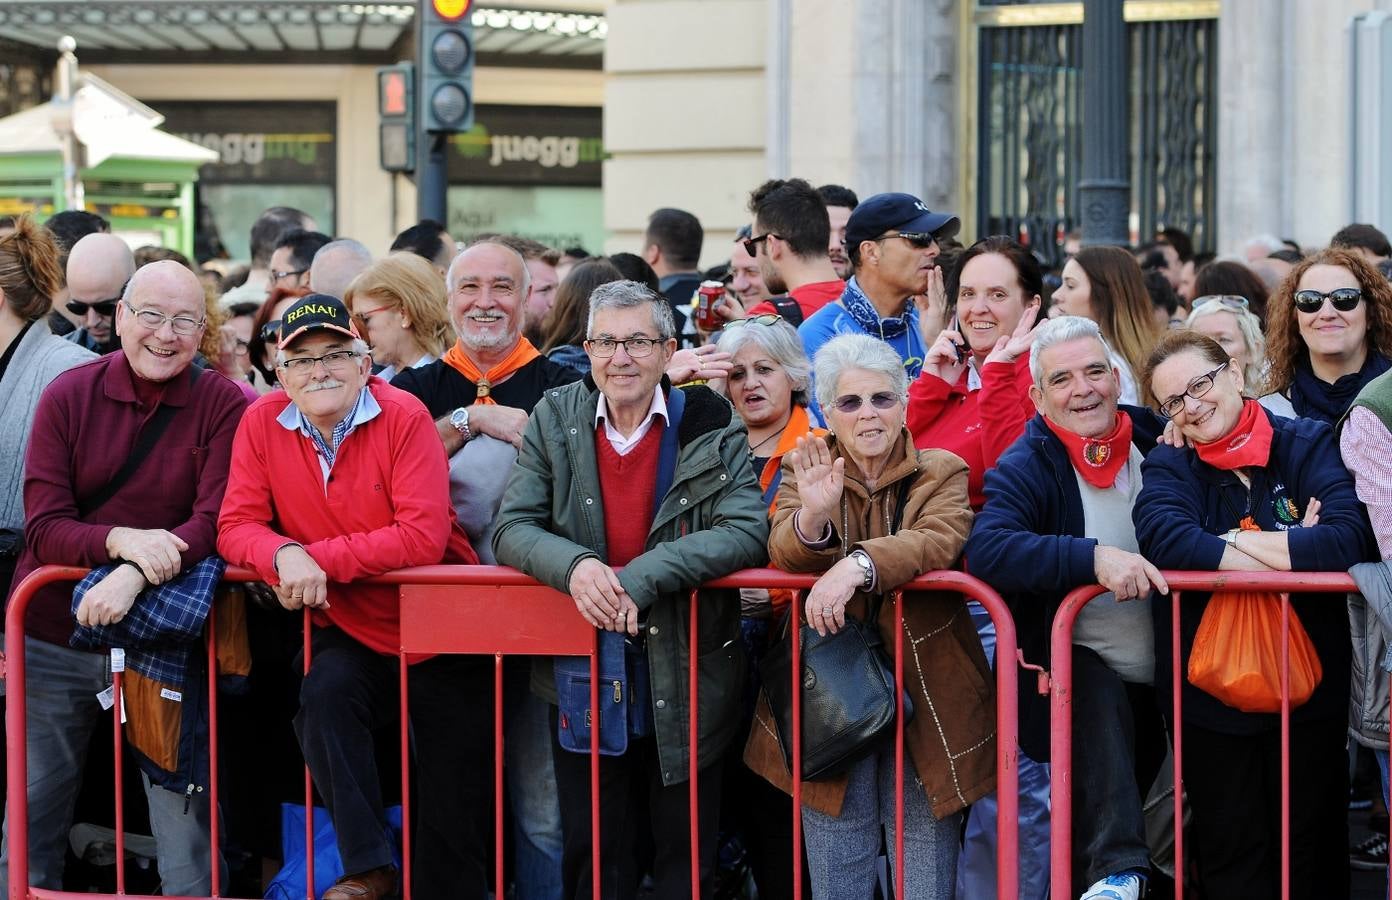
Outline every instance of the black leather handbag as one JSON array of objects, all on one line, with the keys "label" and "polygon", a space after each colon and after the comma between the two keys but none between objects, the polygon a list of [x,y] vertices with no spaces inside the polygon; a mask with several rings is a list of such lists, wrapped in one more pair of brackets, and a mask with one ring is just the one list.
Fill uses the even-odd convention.
[{"label": "black leather handbag", "polygon": [[[847,614],[844,628],[823,637],[808,625],[800,625],[802,677],[801,681],[802,779],[808,781],[829,779],[845,772],[856,762],[874,752],[895,733],[896,700],[894,670],[885,653],[877,622],[883,595],[873,597],[865,623]],[[793,603],[789,608],[781,639],[760,662],[760,672],[786,765],[792,771],[792,651],[789,619],[800,619]],[[912,476],[901,485],[891,533],[897,532]],[[908,691],[903,692],[905,724],[913,718],[913,705]]]}]

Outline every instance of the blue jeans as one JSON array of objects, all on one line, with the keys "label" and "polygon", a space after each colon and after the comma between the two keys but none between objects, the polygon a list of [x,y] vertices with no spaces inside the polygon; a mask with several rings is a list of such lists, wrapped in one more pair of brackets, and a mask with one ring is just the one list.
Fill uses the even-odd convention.
[{"label": "blue jeans", "polygon": [[[69,649],[28,637],[25,641],[27,728],[27,788],[29,804],[29,879],[32,886],[61,890],[67,840],[92,732],[103,717],[96,695],[109,685],[105,655]],[[208,895],[211,891],[210,809],[207,792],[197,793],[185,809],[185,796],[154,785],[142,777],[148,803],[152,831],[157,841],[158,864],[163,895]],[[0,846],[0,896],[8,896],[8,813]]]},{"label": "blue jeans", "polygon": [[[1050,775],[1048,763],[1039,763],[1022,752],[1018,754],[1019,816],[1019,893],[1021,900],[1043,900],[1049,895],[1050,839]],[[969,812],[958,868],[955,900],[994,900],[997,896],[997,796],[994,792],[973,804]],[[975,601],[968,601],[968,606],[988,660],[994,668],[996,635],[994,624],[985,608]]]},{"label": "blue jeans", "polygon": [[508,699],[504,749],[507,783],[513,820],[515,900],[560,900],[564,895],[562,880],[563,838],[549,722],[549,704],[531,692],[525,667],[505,682]]},{"label": "blue jeans", "polygon": [[[835,818],[804,806],[802,816],[805,843],[814,900],[867,900],[874,896],[882,838],[888,848],[891,874],[895,871],[895,752],[892,744],[855,764],[849,772],[841,814]],[[955,879],[961,813],[939,820],[933,815],[926,793],[906,752],[904,780],[904,896],[916,900],[951,900]]]}]

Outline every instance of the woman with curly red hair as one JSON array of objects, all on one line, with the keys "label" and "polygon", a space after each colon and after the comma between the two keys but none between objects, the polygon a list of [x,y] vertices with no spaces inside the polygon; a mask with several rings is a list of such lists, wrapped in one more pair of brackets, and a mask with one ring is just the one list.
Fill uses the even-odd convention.
[{"label": "woman with curly red hair", "polygon": [[1267,305],[1267,371],[1263,405],[1274,410],[1279,397],[1288,400],[1294,415],[1337,423],[1364,385],[1392,367],[1392,283],[1354,251],[1331,248],[1314,254],[1298,263],[1281,283]]}]

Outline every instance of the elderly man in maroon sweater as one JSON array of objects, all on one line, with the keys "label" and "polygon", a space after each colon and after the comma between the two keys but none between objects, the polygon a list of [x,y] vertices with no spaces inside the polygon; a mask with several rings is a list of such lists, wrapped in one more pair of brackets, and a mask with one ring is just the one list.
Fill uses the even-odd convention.
[{"label": "elderly man in maroon sweater", "polygon": [[[146,585],[164,583],[215,551],[217,516],[225,487],[233,438],[247,401],[236,384],[210,370],[192,379],[190,368],[205,326],[204,293],[197,276],[176,262],[160,260],[137,271],[128,284],[114,314],[121,350],[63,373],[48,386],[37,409],[28,456],[24,491],[27,546],[17,565],[16,582],[43,564],[95,567],[124,561],[88,592],[76,615],[85,623],[110,624],[122,619]],[[41,590],[29,608],[26,630],[30,882],[37,887],[61,889],[66,840],[90,736],[102,709],[98,696],[110,685],[106,656],[68,648],[74,625],[70,585],[54,585]],[[212,888],[207,792],[187,796],[154,785],[144,778],[164,895],[207,895]],[[136,447],[137,438],[161,409],[169,409],[165,429],[143,460],[113,491],[110,486]],[[4,849],[0,851],[0,891],[8,890],[8,816]]]}]

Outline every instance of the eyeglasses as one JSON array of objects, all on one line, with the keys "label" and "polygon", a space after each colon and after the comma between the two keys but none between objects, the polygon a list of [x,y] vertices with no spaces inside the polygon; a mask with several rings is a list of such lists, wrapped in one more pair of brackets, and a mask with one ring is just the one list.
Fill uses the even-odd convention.
[{"label": "eyeglasses", "polygon": [[356,316],[365,328],[369,323],[370,317],[378,313],[392,309],[393,307],[389,305],[385,305],[367,311]]},{"label": "eyeglasses", "polygon": [[866,397],[854,394],[843,395],[834,401],[833,405],[840,413],[849,414],[858,412],[867,399],[873,408],[881,410],[890,409],[900,402],[899,395],[889,392],[878,392]]},{"label": "eyeglasses", "polygon": [[740,326],[752,324],[770,326],[778,322],[783,321],[783,317],[777,314],[768,313],[744,318],[732,320],[725,323],[724,330]]},{"label": "eyeglasses", "polygon": [[161,329],[166,322],[170,323],[175,334],[183,336],[191,335],[204,326],[206,320],[184,315],[170,316],[152,308],[143,308],[138,310],[127,301],[122,301],[127,308],[134,316],[141,326],[153,332]]},{"label": "eyeglasses", "polygon": [[927,249],[936,243],[936,236],[930,232],[901,232],[882,236],[874,239],[877,242],[895,238],[904,239],[917,249]]},{"label": "eyeglasses", "polygon": [[1186,396],[1198,400],[1206,395],[1214,386],[1217,374],[1228,368],[1228,362],[1211,371],[1192,380],[1181,395],[1174,396],[1160,403],[1159,407],[1161,412],[1166,418],[1171,419],[1184,409]]},{"label": "eyeglasses", "polygon": [[655,346],[662,341],[652,338],[633,338],[622,340],[606,338],[589,339],[585,342],[589,351],[593,356],[601,358],[608,358],[613,356],[619,346],[623,346],[630,357],[635,358],[642,358],[650,356],[653,352]]},{"label": "eyeglasses", "polygon": [[94,310],[99,316],[110,317],[114,315],[117,304],[121,298],[117,297],[105,300],[86,302],[73,299],[68,300],[65,305],[68,311],[80,317],[86,317],[89,310]]},{"label": "eyeglasses", "polygon": [[297,270],[293,270],[281,271],[271,270],[270,274],[273,282],[281,280],[288,277],[301,275],[309,271],[308,267]]},{"label": "eyeglasses", "polygon": [[313,371],[317,363],[322,362],[327,370],[345,369],[362,354],[349,350],[341,350],[328,353],[318,357],[298,357],[285,360],[279,365],[294,375],[307,375]]},{"label": "eyeglasses", "polygon": [[260,334],[262,342],[266,344],[273,344],[278,343],[278,336],[281,325],[281,320],[271,320],[263,325]]},{"label": "eyeglasses", "polygon": [[1208,305],[1215,305],[1238,311],[1247,311],[1249,307],[1249,300],[1245,297],[1234,295],[1207,295],[1194,299],[1192,308],[1196,309],[1201,306]]},{"label": "eyeglasses", "polygon": [[1362,299],[1362,290],[1358,288],[1339,288],[1327,293],[1311,290],[1296,291],[1293,300],[1297,309],[1306,313],[1318,313],[1323,307],[1326,299],[1330,300],[1335,310],[1342,312],[1352,311]]},{"label": "eyeglasses", "polygon": [[249,342],[238,338],[236,341],[234,351],[235,355],[244,356],[248,354],[249,350]]},{"label": "eyeglasses", "polygon": [[752,257],[758,256],[758,245],[771,237],[777,238],[781,240],[781,236],[771,232],[768,232],[758,236],[745,239],[741,241],[747,254]]}]

